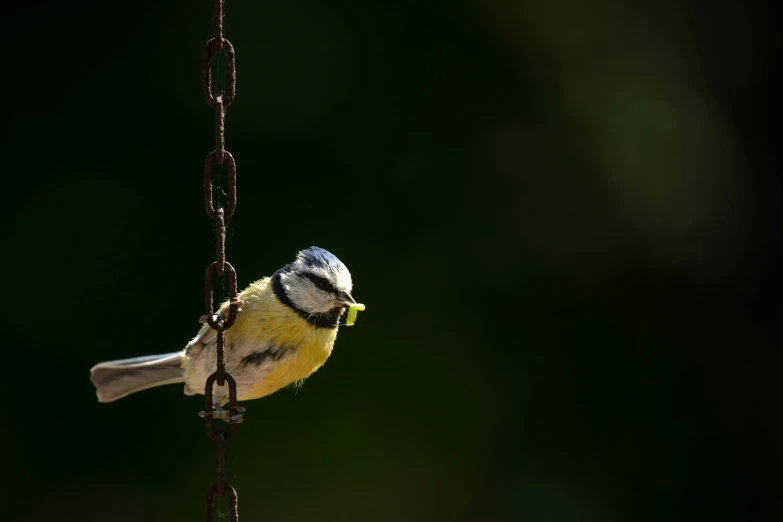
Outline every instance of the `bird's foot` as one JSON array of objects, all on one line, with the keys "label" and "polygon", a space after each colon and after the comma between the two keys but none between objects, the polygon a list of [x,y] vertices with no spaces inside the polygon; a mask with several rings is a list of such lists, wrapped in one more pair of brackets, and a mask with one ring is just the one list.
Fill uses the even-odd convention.
[{"label": "bird's foot", "polygon": [[[242,310],[241,306],[244,306],[245,302],[241,300],[237,299],[236,301],[231,302],[231,304],[235,304],[238,306],[237,311],[237,312],[241,312]],[[198,323],[202,324],[206,324],[207,322],[207,315],[202,315],[199,319]],[[214,314],[212,315],[213,321],[217,321],[218,314]]]}]

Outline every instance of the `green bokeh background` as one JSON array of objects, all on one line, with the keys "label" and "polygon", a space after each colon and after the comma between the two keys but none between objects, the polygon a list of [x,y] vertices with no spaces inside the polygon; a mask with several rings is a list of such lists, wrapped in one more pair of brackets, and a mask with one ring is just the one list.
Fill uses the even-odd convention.
[{"label": "green bokeh background", "polygon": [[[237,97],[227,114],[227,146],[238,163],[238,209],[229,224],[228,258],[237,269],[241,288],[291,261],[297,250],[316,244],[336,253],[353,272],[356,298],[369,306],[354,328],[341,330],[332,358],[298,390],[289,389],[252,403],[228,450],[228,479],[237,487],[243,521],[609,521],[750,520],[781,513],[780,326],[778,146],[771,137],[772,9],[748,2],[494,1],[227,0],[226,34],[237,50]],[[97,361],[179,350],[198,331],[204,269],[214,258],[214,233],[200,201],[203,158],[213,149],[213,113],[200,95],[201,52],[211,30],[211,1],[163,0],[156,2],[32,2],[4,7],[3,92],[4,210],[2,237],[6,294],[3,395],[6,401],[3,443],[11,471],[3,491],[2,520],[187,521],[203,519],[204,495],[215,474],[215,449],[196,414],[204,404],[175,386],[150,390],[109,405],[97,404],[87,371]],[[228,520],[225,501],[216,520]]]}]

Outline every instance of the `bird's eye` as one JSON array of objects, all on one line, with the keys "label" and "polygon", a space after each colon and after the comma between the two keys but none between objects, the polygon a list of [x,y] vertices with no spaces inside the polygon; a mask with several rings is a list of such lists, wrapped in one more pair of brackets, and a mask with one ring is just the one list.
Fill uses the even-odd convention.
[{"label": "bird's eye", "polygon": [[329,283],[328,282],[326,279],[320,279],[317,284],[320,289],[326,289]]}]

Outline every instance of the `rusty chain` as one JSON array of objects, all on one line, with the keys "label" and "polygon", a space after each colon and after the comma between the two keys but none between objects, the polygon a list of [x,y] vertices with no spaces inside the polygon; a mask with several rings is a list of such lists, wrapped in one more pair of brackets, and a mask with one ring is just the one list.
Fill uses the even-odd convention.
[{"label": "rusty chain", "polygon": [[[241,418],[238,414],[241,410],[237,403],[236,382],[225,369],[224,355],[225,331],[234,324],[239,307],[236,272],[232,265],[226,260],[225,249],[226,228],[224,222],[233,215],[236,205],[236,164],[234,158],[225,148],[225,111],[234,99],[236,80],[234,48],[229,41],[223,38],[223,0],[213,0],[213,27],[214,37],[207,42],[203,55],[202,83],[206,102],[215,109],[215,150],[206,157],[203,178],[204,206],[207,213],[215,222],[216,248],[216,260],[208,267],[205,277],[204,311],[206,323],[216,332],[216,371],[207,378],[205,385],[205,410],[203,414],[208,435],[217,443],[217,466],[216,479],[207,492],[206,515],[207,522],[213,521],[213,503],[215,495],[224,496],[228,493],[230,522],[238,522],[237,497],[235,489],[227,482],[225,466],[226,458],[226,442],[232,437]],[[220,386],[229,385],[229,428],[224,431],[222,427],[213,425],[213,387],[216,382]],[[213,280],[216,275],[222,276],[228,274],[230,301],[228,317],[213,312]],[[227,164],[228,191],[226,208],[213,205],[212,181],[215,164]],[[227,60],[226,88],[224,93],[214,94],[212,88],[211,62],[216,52],[224,52]]]}]

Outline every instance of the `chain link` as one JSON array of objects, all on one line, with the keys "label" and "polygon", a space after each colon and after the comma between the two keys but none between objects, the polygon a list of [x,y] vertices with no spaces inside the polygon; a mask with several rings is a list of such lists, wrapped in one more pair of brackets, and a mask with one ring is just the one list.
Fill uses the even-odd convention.
[{"label": "chain link", "polygon": [[[217,101],[212,91],[211,78],[211,63],[214,51],[224,51],[226,56],[227,66],[227,82],[226,91],[223,97],[223,102],[226,109],[234,99],[236,87],[235,54],[233,46],[228,40],[216,37],[208,41],[205,47],[203,57],[203,65],[202,80],[205,99],[210,106],[215,106]],[[222,0],[214,0],[216,4]],[[222,4],[220,8],[222,11]]]},{"label": "chain link", "polygon": [[[234,99],[236,88],[235,55],[233,45],[223,37],[223,0],[213,0],[213,38],[208,41],[204,49],[202,79],[204,96],[207,103],[215,109],[215,150],[206,157],[203,178],[204,206],[208,215],[215,220],[216,250],[216,260],[207,268],[204,285],[204,316],[206,323],[216,332],[216,371],[207,378],[205,385],[205,409],[204,416],[206,429],[210,438],[216,441],[217,461],[216,481],[211,485],[207,493],[206,514],[207,522],[213,521],[213,503],[215,495],[229,497],[229,514],[231,522],[238,522],[237,495],[235,489],[226,480],[226,443],[233,435],[236,429],[236,423],[240,421],[235,379],[226,371],[224,359],[225,331],[234,324],[239,308],[236,271],[225,257],[226,220],[233,215],[236,205],[236,164],[234,158],[225,148],[225,111]],[[220,386],[229,385],[229,427],[225,432],[221,426],[213,426],[214,407],[213,398],[213,387],[216,382]],[[212,180],[215,163],[227,163],[228,193],[227,209],[213,204]],[[227,318],[219,313],[214,315],[213,300],[213,282],[216,275],[227,275],[230,295],[230,304]],[[227,85],[224,93],[213,94],[212,85],[211,62],[216,51],[224,51],[227,61]]]},{"label": "chain link", "polygon": [[215,107],[215,138],[216,146],[215,144],[216,160],[218,164],[222,164],[224,160],[225,150],[224,136],[225,128],[225,107],[224,107],[222,95],[218,95],[215,99],[216,100]]},{"label": "chain link", "polygon": [[[212,219],[216,219],[216,211],[212,201],[212,181],[214,166],[217,161],[218,151],[214,151],[206,157],[205,161],[203,181],[204,197],[204,204],[206,212]],[[236,164],[232,154],[224,150],[224,160],[227,164],[227,176],[228,180],[227,195],[227,207],[225,210],[225,219],[229,218],[233,215],[236,205]]]}]

